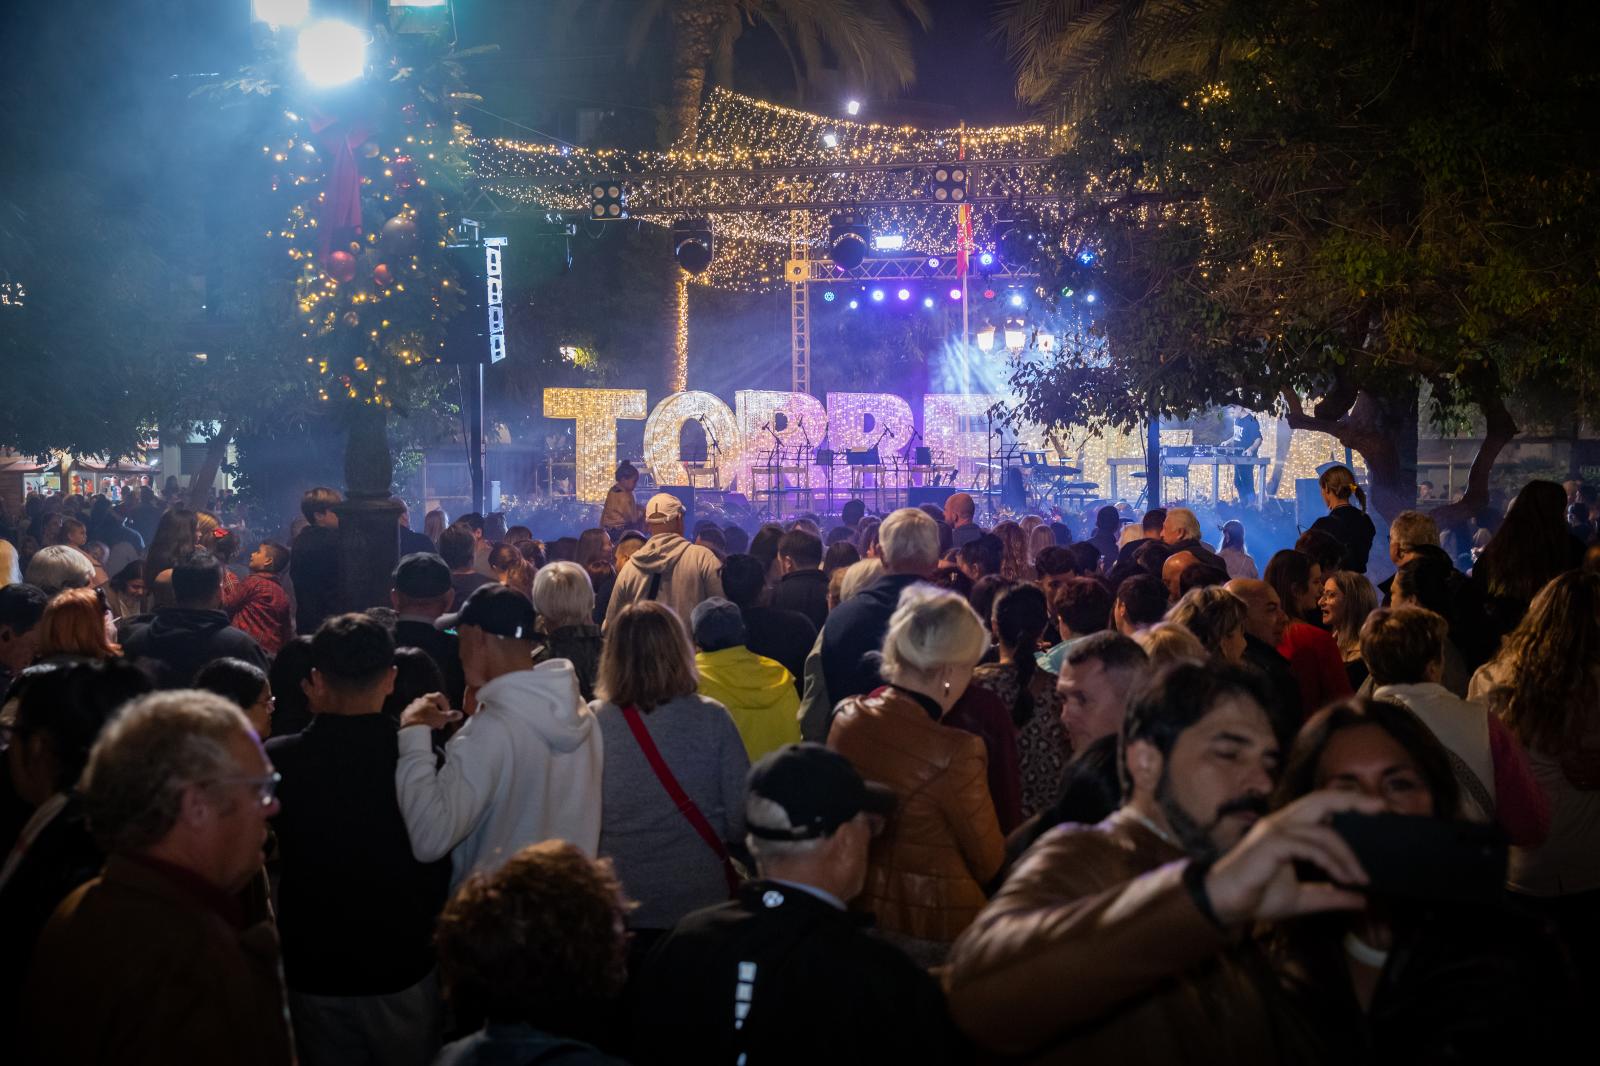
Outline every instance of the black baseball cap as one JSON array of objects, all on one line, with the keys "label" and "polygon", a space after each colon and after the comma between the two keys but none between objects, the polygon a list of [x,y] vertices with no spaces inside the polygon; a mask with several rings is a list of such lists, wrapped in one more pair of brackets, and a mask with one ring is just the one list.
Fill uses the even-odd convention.
[{"label": "black baseball cap", "polygon": [[438,630],[451,630],[463,626],[475,626],[492,635],[511,639],[530,640],[534,637],[537,614],[531,602],[517,590],[501,584],[485,584],[473,591],[467,598],[458,611],[439,617],[434,624]]},{"label": "black baseball cap", "polygon": [[418,552],[405,555],[401,558],[392,575],[394,589],[408,598],[420,600],[436,599],[452,588],[450,568],[438,554],[426,552]]},{"label": "black baseball cap", "polygon": [[749,793],[777,804],[786,813],[789,827],[775,827],[747,823],[747,831],[757,838],[771,840],[802,840],[826,837],[860,813],[889,815],[898,804],[894,791],[883,785],[865,782],[846,757],[815,742],[786,745],[762,758],[751,768],[746,782]]}]

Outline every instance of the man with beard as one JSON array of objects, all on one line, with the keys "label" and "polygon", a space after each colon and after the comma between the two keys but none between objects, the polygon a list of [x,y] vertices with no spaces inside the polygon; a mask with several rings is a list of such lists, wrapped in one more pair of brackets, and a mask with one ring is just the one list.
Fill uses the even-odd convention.
[{"label": "man with beard", "polygon": [[[1322,911],[1361,908],[1364,897],[1338,885],[1362,885],[1367,876],[1341,837],[1323,823],[1336,810],[1378,811],[1382,804],[1348,792],[1315,792],[1268,817],[1267,797],[1279,769],[1280,750],[1255,674],[1229,668],[1181,662],[1160,673],[1129,707],[1120,744],[1123,807],[1097,826],[1062,826],[1040,838],[952,951],[946,985],[957,1024],[987,1053],[1032,1063],[1115,1061],[1121,1063],[1226,1062],[1231,1065],[1318,1061],[1319,1038],[1283,998],[1264,958],[1245,934],[1254,925]],[[1297,861],[1325,870],[1329,881],[1297,879]]]}]

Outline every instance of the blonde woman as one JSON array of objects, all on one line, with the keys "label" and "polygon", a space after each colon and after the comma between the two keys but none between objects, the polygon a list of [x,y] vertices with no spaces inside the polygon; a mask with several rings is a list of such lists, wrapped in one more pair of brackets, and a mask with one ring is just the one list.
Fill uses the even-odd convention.
[{"label": "blonde woman", "polygon": [[880,929],[925,964],[938,962],[987,901],[983,886],[997,873],[1004,858],[1004,842],[987,782],[987,753],[981,738],[939,722],[961,697],[989,643],[987,629],[962,597],[914,584],[902,592],[882,645],[882,674],[888,683],[871,694],[850,697],[838,703],[827,744],[848,758],[864,778],[892,787],[899,799],[899,808],[871,849],[865,889],[852,905],[875,915]]},{"label": "blonde woman", "polygon": [[1376,591],[1365,575],[1342,569],[1326,576],[1317,603],[1323,625],[1329,630],[1338,648],[1353,690],[1359,690],[1369,674],[1360,653],[1360,632],[1367,618],[1378,606]]},{"label": "blonde woman", "polygon": [[1004,546],[1000,573],[1002,577],[1017,581],[1033,580],[1035,573],[1031,560],[1029,536],[1017,522],[1005,521],[995,526],[992,532],[999,538]]},{"label": "blonde woman", "polygon": [[[1325,532],[1338,540],[1344,550],[1339,569],[1365,574],[1376,529],[1367,512],[1367,497],[1350,469],[1341,465],[1334,465],[1325,470],[1318,479],[1321,495],[1330,512],[1316,520],[1309,529]],[[1359,510],[1351,500],[1359,502]]]}]

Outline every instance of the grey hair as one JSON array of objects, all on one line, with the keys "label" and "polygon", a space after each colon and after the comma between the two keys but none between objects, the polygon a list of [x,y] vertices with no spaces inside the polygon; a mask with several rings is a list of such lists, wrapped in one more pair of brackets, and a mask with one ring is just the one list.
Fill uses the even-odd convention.
[{"label": "grey hair", "polygon": [[918,508],[902,508],[891,513],[878,528],[879,552],[887,568],[902,572],[923,572],[932,570],[939,559],[939,537],[937,523]]},{"label": "grey hair", "polygon": [[536,610],[546,621],[548,631],[563,626],[580,624],[592,620],[595,603],[595,595],[590,577],[583,567],[572,561],[554,561],[539,569],[534,579],[532,597]]},{"label": "grey hair", "polygon": [[94,746],[79,784],[91,829],[105,852],[144,850],[164,838],[177,823],[184,791],[193,785],[238,773],[237,763],[227,746],[234,734],[251,732],[249,721],[235,704],[220,696],[196,689],[153,693],[127,703],[104,728]]},{"label": "grey hair", "polygon": [[882,560],[875,558],[861,559],[846,568],[840,587],[839,599],[842,603],[852,598],[868,585],[875,581],[884,571]]},{"label": "grey hair", "polygon": [[88,587],[92,584],[95,572],[93,563],[86,554],[73,546],[61,544],[48,546],[39,550],[30,561],[26,571],[26,582],[36,586],[52,596],[63,590]]},{"label": "grey hair", "polygon": [[973,667],[982,657],[990,643],[988,630],[964,598],[956,594],[918,583],[907,587],[901,594],[897,609],[891,617],[882,650],[882,677],[891,682],[903,679],[909,674],[933,672],[944,666]]},{"label": "grey hair", "polygon": [[[828,837],[818,837],[787,841],[773,840],[747,834],[745,840],[746,846],[759,867],[770,862],[798,858],[813,854],[826,844]],[[787,830],[793,828],[786,809],[775,801],[752,793],[746,797],[746,826],[756,826],[770,830]]]}]

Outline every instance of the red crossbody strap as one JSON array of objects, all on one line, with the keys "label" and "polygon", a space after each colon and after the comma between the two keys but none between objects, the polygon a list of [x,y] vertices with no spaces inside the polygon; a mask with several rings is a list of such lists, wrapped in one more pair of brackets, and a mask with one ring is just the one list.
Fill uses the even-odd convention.
[{"label": "red crossbody strap", "polygon": [[641,750],[659,781],[685,819],[720,860],[731,897],[737,891],[739,879],[724,843],[697,806],[680,785],[663,758],[643,722],[639,711],[634,705],[621,708],[623,717]]}]

